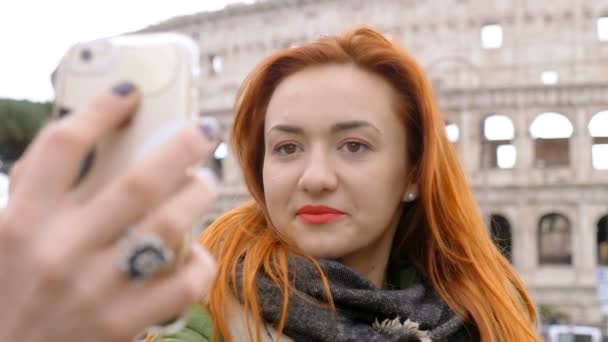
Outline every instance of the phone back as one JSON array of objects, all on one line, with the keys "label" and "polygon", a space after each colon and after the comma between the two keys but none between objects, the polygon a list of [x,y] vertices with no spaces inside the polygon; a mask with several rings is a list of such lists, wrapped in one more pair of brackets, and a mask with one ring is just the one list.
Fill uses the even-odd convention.
[{"label": "phone back", "polygon": [[142,94],[142,103],[128,128],[118,131],[98,143],[88,158],[89,164],[86,173],[75,190],[77,195],[84,200],[134,161],[141,158],[158,146],[180,128],[197,119],[197,87],[199,71],[198,62],[199,58],[197,45],[187,36],[170,33],[119,36],[78,44],[67,51],[58,68],[55,77],[55,89],[56,95],[54,116],[58,117],[69,112],[74,112],[85,105],[95,96],[120,82],[129,81],[135,84]]}]

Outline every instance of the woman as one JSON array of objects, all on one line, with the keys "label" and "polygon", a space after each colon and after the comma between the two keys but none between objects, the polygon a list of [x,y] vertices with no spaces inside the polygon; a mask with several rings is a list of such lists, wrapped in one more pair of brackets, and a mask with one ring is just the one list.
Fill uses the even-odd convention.
[{"label": "woman", "polygon": [[227,341],[255,340],[336,341],[537,341],[535,308],[520,279],[490,239],[452,145],[446,137],[444,125],[424,73],[411,56],[371,28],[356,28],[344,34],[279,52],[264,61],[246,79],[239,94],[232,136],[234,149],[253,200],[223,215],[203,233],[200,241],[216,258],[219,273],[202,311],[196,313],[187,330],[168,339],[172,341],[205,341],[222,337]]}]

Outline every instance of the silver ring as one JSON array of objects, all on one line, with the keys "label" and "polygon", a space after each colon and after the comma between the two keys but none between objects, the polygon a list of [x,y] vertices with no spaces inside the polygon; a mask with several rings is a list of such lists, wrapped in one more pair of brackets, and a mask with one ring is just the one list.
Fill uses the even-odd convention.
[{"label": "silver ring", "polygon": [[138,281],[147,279],[172,265],[175,258],[173,251],[166,246],[160,237],[154,234],[139,231],[135,229],[129,229],[119,242],[122,253],[119,267],[131,280]]}]

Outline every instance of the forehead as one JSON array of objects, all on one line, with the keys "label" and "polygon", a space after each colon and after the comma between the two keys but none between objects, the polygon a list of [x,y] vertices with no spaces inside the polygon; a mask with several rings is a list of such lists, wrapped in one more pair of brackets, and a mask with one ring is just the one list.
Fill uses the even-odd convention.
[{"label": "forehead", "polygon": [[287,121],[297,123],[298,121],[323,123],[332,121],[360,119],[378,123],[388,120],[392,122],[396,119],[394,105],[397,95],[389,83],[380,76],[351,64],[332,64],[320,66],[308,67],[288,77],[281,82],[271,97],[266,114],[266,124]]}]

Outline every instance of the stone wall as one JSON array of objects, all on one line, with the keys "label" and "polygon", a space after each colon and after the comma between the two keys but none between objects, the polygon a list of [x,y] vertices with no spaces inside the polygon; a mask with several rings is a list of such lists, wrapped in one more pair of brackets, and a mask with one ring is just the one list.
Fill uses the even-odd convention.
[{"label": "stone wall", "polygon": [[[592,116],[608,108],[608,42],[599,41],[596,29],[596,19],[608,14],[608,0],[555,0],[550,2],[517,0],[268,0],[251,5],[235,5],[220,11],[175,18],[143,30],[148,32],[173,30],[188,34],[200,43],[203,78],[200,88],[202,114],[216,116],[222,122],[226,139],[232,120],[231,112],[235,94],[241,81],[254,66],[271,53],[328,34],[336,33],[358,24],[367,24],[379,28],[410,51],[427,72],[436,87],[437,97],[446,120],[459,126],[460,138],[455,144],[485,217],[498,213],[508,220],[512,232],[513,262],[538,303],[554,305],[568,313],[572,322],[599,324],[602,318],[596,297],[597,241],[597,223],[608,211],[608,170],[594,170],[591,161],[592,140],[587,127]],[[574,132],[567,142],[569,164],[558,167],[544,167],[535,160],[535,142],[528,131],[532,121],[542,112],[560,112],[573,124]],[[539,262],[539,220],[543,215],[554,212],[565,215],[571,223],[572,260],[571,265],[546,265]],[[515,136],[511,142],[518,152],[515,168],[503,169],[486,166],[487,153],[496,147],[484,140],[481,127],[486,116],[498,113],[508,116],[515,126]],[[224,161],[221,198],[211,218],[247,199],[247,192],[234,159],[229,155]],[[481,42],[481,27],[487,24],[500,24],[503,31],[503,45],[497,49],[483,49]],[[556,85],[543,85],[540,76],[543,71],[557,71],[559,80]],[[212,66],[213,57],[222,59],[222,71],[214,72]]]}]

